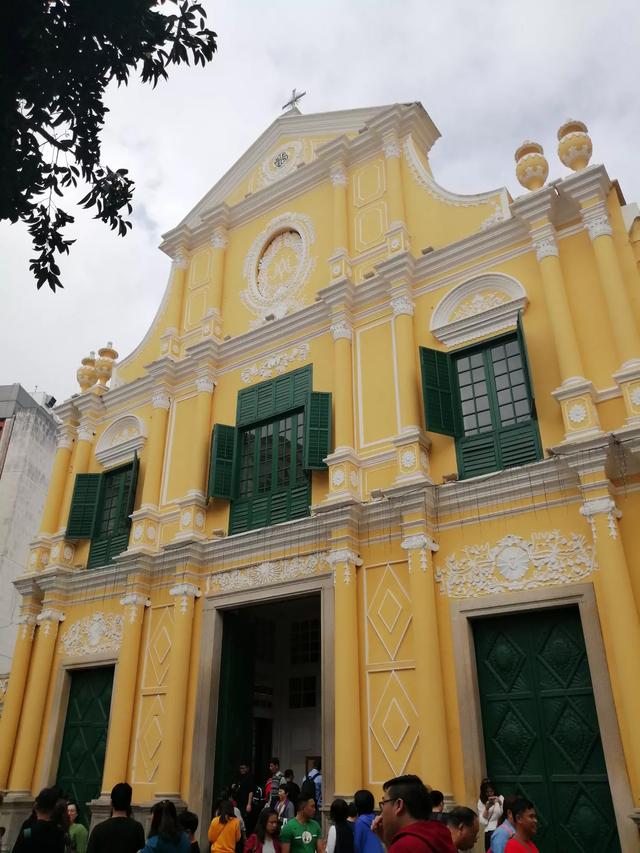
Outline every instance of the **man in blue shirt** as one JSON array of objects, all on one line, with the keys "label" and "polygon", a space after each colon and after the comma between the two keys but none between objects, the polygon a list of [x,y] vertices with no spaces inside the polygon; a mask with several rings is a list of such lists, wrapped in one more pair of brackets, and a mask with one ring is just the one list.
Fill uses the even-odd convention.
[{"label": "man in blue shirt", "polygon": [[490,847],[490,853],[504,853],[507,843],[515,834],[515,829],[513,823],[513,805],[519,797],[517,795],[509,794],[504,797],[503,806],[503,810],[504,820],[497,828],[492,835]]},{"label": "man in blue shirt", "polygon": [[371,830],[371,825],[375,817],[374,809],[375,803],[373,794],[367,790],[359,790],[354,795],[354,802],[357,812],[357,818],[354,824],[354,853],[383,853],[383,846],[376,833]]}]

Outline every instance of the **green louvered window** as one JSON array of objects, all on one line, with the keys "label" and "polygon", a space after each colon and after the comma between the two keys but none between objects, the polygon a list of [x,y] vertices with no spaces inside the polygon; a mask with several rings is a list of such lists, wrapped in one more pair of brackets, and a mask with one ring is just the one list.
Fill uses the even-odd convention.
[{"label": "green louvered window", "polygon": [[331,450],[331,393],[312,392],[312,367],[306,367],[238,392],[236,427],[220,424],[214,425],[209,480],[209,497],[231,500],[229,532],[233,534],[309,515],[311,497],[311,469],[326,469],[325,458]]},{"label": "green louvered window", "polygon": [[91,542],[87,568],[92,568],[105,565],[127,548],[131,521],[130,516],[134,509],[139,465],[137,455],[132,463],[101,474],[79,474],[76,478],[67,527],[67,537],[76,539],[89,538]]},{"label": "green louvered window", "polygon": [[421,358],[426,425],[428,430],[454,436],[460,477],[468,478],[538,460],[542,455],[524,337],[519,317],[517,332],[480,346],[452,353],[421,349]]}]

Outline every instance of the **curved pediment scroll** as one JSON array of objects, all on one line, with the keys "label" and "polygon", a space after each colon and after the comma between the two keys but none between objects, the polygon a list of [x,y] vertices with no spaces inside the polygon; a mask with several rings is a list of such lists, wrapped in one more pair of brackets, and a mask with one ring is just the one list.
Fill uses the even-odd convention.
[{"label": "curved pediment scroll", "polygon": [[97,460],[106,468],[110,468],[132,461],[137,451],[138,455],[144,446],[146,439],[146,428],[144,423],[137,415],[129,414],[115,420],[102,434],[97,442],[95,454]]},{"label": "curved pediment scroll", "polygon": [[437,339],[448,347],[458,346],[493,334],[515,328],[518,312],[524,309],[528,302],[526,291],[520,282],[514,278],[502,273],[492,273],[475,277],[456,286],[443,297],[435,308],[431,319],[430,330]]}]

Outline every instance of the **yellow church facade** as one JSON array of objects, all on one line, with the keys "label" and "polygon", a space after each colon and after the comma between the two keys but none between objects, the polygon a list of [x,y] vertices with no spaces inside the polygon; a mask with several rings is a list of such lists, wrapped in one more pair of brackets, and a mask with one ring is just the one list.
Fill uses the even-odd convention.
[{"label": "yellow church facade", "polygon": [[516,172],[525,190],[514,201],[504,189],[462,196],[437,184],[428,157],[439,132],[420,103],[302,116],[295,107],[276,120],[161,244],[173,263],[157,315],[137,349],[122,360],[110,344],[82,362],[79,393],[58,407],[58,447],[41,528],[18,586],[23,614],[0,724],[1,815],[13,835],[39,788],[56,782],[90,805],[94,821],[106,813],[111,786],[125,779],[132,784],[137,815],[161,797],[189,804],[206,826],[215,793],[245,756],[265,779],[264,757],[273,751],[301,777],[314,755],[323,757],[324,804],[366,786],[378,795],[386,778],[413,771],[452,801],[475,806],[481,779],[489,773],[503,791],[523,791],[535,801],[541,816],[541,851],[640,850],[640,679],[640,222],[603,165],[590,165],[591,140],[582,122],[567,122],[558,133],[563,176],[547,184],[549,166],[540,145],[526,142],[516,151]]}]

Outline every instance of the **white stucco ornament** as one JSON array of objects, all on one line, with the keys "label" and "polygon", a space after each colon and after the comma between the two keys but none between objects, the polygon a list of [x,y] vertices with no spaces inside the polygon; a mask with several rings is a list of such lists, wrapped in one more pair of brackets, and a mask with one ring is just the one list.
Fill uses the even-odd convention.
[{"label": "white stucco ornament", "polygon": [[403,452],[401,456],[401,466],[403,470],[409,470],[414,468],[416,463],[416,455],[414,450],[408,449]]},{"label": "white stucco ornament", "polygon": [[245,259],[243,274],[247,282],[247,287],[241,294],[242,301],[259,318],[252,324],[254,328],[267,320],[279,319],[301,308],[302,304],[299,300],[299,295],[315,265],[315,258],[311,256],[311,247],[315,241],[315,230],[309,216],[297,213],[285,213],[274,218],[254,240]]},{"label": "white stucco ornament", "polygon": [[266,562],[244,568],[227,571],[216,572],[208,576],[206,586],[206,593],[226,593],[268,586],[314,575],[324,569],[328,572],[328,568],[325,555],[313,555],[292,559]]},{"label": "white stucco ornament", "polygon": [[573,533],[566,536],[555,530],[534,533],[526,540],[516,535],[508,535],[494,545],[488,543],[467,546],[459,552],[450,555],[436,568],[435,579],[440,585],[442,593],[454,598],[470,598],[480,595],[539,588],[543,586],[574,583],[585,578],[597,569],[594,548],[583,535]]},{"label": "white stucco ornament", "polygon": [[339,487],[343,485],[345,481],[345,473],[343,468],[340,467],[333,470],[331,477],[332,483],[335,487]]},{"label": "white stucco ornament", "polygon": [[632,389],[630,393],[630,397],[631,403],[635,406],[640,407],[640,386],[636,386],[636,387]]},{"label": "white stucco ornament", "polygon": [[90,616],[75,622],[71,625],[62,638],[61,645],[67,655],[72,656],[86,656],[100,652],[111,651],[117,651],[121,644],[123,629],[123,620],[121,615],[107,614],[99,610]]},{"label": "white stucco ornament", "polygon": [[268,379],[286,372],[290,365],[296,362],[302,362],[307,360],[309,356],[310,346],[306,341],[289,350],[283,351],[271,356],[264,360],[244,369],[241,373],[241,379],[245,384],[250,382],[255,379]]},{"label": "white stucco ornament", "polygon": [[576,403],[569,408],[568,413],[569,420],[573,423],[579,424],[586,420],[588,413],[586,407],[580,403]]}]

